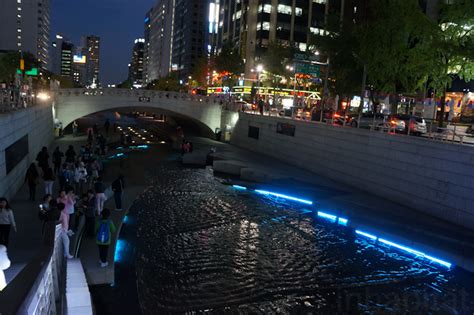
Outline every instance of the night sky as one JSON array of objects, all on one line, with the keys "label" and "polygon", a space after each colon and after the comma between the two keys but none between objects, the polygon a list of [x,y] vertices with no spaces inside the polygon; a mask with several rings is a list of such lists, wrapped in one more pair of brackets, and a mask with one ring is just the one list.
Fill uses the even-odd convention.
[{"label": "night sky", "polygon": [[62,34],[76,45],[80,44],[81,35],[97,35],[101,37],[101,59],[100,74],[102,84],[111,84],[120,82],[126,79],[128,74],[127,66],[130,61],[134,38],[143,37],[144,27],[143,21],[146,13],[154,4],[156,0],[79,0],[75,1],[67,0],[51,0],[51,14],[52,18],[51,25],[51,39],[58,33]]}]

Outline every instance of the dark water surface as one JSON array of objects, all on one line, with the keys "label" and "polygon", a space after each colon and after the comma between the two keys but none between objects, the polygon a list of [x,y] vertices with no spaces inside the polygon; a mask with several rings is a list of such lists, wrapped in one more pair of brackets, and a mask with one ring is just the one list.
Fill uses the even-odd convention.
[{"label": "dark water surface", "polygon": [[332,314],[355,313],[470,314],[474,312],[474,276],[461,270],[446,268],[358,237],[350,228],[330,223],[313,216],[312,207],[234,189],[219,182],[209,170],[180,168],[170,161],[153,169],[150,186],[134,204],[132,211],[137,216],[136,263],[138,297],[144,314],[184,313],[200,312],[242,314]]}]

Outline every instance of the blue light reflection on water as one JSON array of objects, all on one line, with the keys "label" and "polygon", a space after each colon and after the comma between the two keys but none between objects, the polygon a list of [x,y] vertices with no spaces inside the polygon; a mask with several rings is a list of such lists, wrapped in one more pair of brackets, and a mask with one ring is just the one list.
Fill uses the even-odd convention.
[{"label": "blue light reflection on water", "polygon": [[286,199],[290,200],[295,201],[306,204],[311,205],[314,203],[311,201],[287,195],[274,192],[272,192],[264,190],[255,190],[255,192],[256,192],[263,195],[268,195]]},{"label": "blue light reflection on water", "polygon": [[[359,235],[374,241],[378,241],[384,244],[398,249],[411,254],[418,258],[423,258],[448,268],[449,270],[453,265],[448,262],[411,248],[376,236],[372,234],[359,230],[355,230],[355,233]],[[258,193],[264,195],[269,195],[299,202],[312,205],[312,201],[307,200],[294,197],[278,193],[262,190],[254,190]],[[337,223],[347,227],[348,223],[348,219],[339,217],[335,215],[320,211],[317,212],[318,217],[321,217],[328,220],[333,223]],[[234,189],[247,190],[247,188],[239,185],[233,185]]]},{"label": "blue light reflection on water", "polygon": [[127,244],[125,240],[121,239],[119,239],[116,244],[114,256],[114,263],[118,263],[122,261],[125,256],[124,253],[126,249]]}]

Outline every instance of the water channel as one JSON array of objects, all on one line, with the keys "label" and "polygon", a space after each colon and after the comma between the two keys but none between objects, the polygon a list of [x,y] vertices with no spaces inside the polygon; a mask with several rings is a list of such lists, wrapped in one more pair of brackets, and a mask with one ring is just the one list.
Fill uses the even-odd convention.
[{"label": "water channel", "polygon": [[[187,168],[178,165],[177,154],[167,150],[159,162],[151,164],[146,173],[148,188],[137,198],[125,220],[116,254],[116,282],[111,297],[118,309],[147,314],[194,313],[231,314],[400,314],[471,314],[474,310],[474,275],[463,270],[403,251],[390,244],[356,232],[342,220],[319,215],[315,206],[226,184],[225,180],[214,175],[211,169]],[[146,154],[157,154],[153,148]]]}]

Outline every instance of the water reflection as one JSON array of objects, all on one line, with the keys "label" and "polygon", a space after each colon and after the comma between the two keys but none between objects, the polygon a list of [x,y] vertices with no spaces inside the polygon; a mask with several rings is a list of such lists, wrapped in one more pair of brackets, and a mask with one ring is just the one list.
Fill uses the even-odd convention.
[{"label": "water reflection", "polygon": [[157,168],[151,185],[137,203],[139,225],[137,273],[139,295],[144,313],[190,312],[207,310],[214,313],[295,313],[332,314],[352,312],[378,313],[383,312],[400,313],[458,312],[462,314],[474,311],[473,276],[460,270],[450,271],[412,255],[406,255],[392,246],[380,246],[370,239],[358,237],[357,233],[341,224],[335,224],[308,211],[307,205],[280,198],[266,197],[244,190],[222,185],[205,169],[183,169],[165,165]]}]

